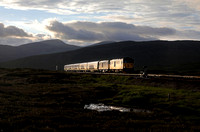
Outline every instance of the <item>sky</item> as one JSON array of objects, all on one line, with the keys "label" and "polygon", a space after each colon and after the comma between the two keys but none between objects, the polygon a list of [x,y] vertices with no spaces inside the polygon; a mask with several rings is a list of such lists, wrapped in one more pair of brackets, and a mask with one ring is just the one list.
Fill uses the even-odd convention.
[{"label": "sky", "polygon": [[125,41],[129,40],[136,41],[165,40],[173,41],[174,40],[200,40],[200,0],[116,0],[42,0],[36,0],[32,1],[24,0],[0,0],[0,44],[16,46],[27,43],[53,39],[59,39],[65,42],[65,43],[83,46],[104,41]]}]

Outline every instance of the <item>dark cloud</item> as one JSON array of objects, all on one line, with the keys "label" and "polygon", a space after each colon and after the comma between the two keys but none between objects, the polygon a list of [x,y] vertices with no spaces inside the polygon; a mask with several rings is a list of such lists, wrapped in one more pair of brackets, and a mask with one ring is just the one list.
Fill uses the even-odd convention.
[{"label": "dark cloud", "polygon": [[103,36],[103,34],[92,31],[90,31],[86,29],[76,29],[60,22],[56,21],[52,21],[50,26],[47,26],[47,28],[51,31],[53,31],[56,35],[58,37],[65,39],[73,39],[77,40],[92,41],[101,39],[105,38]]},{"label": "dark cloud", "polygon": [[0,23],[0,37],[9,37],[13,36],[18,37],[29,37],[32,35],[30,35],[23,30],[14,26],[11,26],[5,27],[4,24]]},{"label": "dark cloud", "polygon": [[36,39],[40,37],[38,37],[31,34],[29,34],[22,29],[19,28],[15,26],[6,26],[2,23],[0,23],[0,44],[7,45],[17,46],[19,45],[29,43],[34,41],[32,40],[38,40]]},{"label": "dark cloud", "polygon": [[154,28],[146,26],[136,26],[132,24],[130,24],[119,22],[103,22],[99,23],[91,22],[82,22],[66,23],[62,23],[55,20],[50,22],[52,23],[46,28],[49,30],[55,33],[56,36],[60,38],[68,40],[89,41],[105,41],[109,40],[120,41],[128,40],[139,41],[143,41],[159,39],[160,36],[172,35],[176,33],[176,30],[168,28]]},{"label": "dark cloud", "polygon": [[144,34],[149,35],[156,36],[160,37],[158,36],[174,35],[176,32],[176,30],[171,28],[155,28],[147,26],[138,26],[136,27],[135,28],[135,29],[138,34]]},{"label": "dark cloud", "polygon": [[9,45],[16,46],[28,43],[33,42],[32,40],[24,38],[0,38],[0,44],[3,45]]},{"label": "dark cloud", "polygon": [[200,38],[200,31],[190,30],[185,30],[183,31],[177,31],[176,35],[174,36],[177,38],[182,39],[195,40],[199,40]]}]

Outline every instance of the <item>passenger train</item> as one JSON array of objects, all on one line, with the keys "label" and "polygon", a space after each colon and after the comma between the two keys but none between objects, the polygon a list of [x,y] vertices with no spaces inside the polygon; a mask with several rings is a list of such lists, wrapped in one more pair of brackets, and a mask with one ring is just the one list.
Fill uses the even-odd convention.
[{"label": "passenger train", "polygon": [[124,58],[115,59],[105,60],[96,61],[80,63],[70,64],[64,66],[64,70],[68,72],[111,72],[132,73],[134,70],[134,60],[132,58],[128,57],[124,57]]}]

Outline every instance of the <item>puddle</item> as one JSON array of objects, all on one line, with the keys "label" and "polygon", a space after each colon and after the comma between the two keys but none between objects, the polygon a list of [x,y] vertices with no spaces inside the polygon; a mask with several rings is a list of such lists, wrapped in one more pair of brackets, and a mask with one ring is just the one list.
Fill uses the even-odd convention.
[{"label": "puddle", "polygon": [[113,111],[113,110],[121,112],[133,112],[140,113],[138,112],[150,113],[150,111],[149,110],[139,109],[126,108],[122,107],[111,106],[107,106],[101,103],[97,104],[92,104],[86,105],[85,104],[84,109],[95,110],[99,112],[109,111]]}]

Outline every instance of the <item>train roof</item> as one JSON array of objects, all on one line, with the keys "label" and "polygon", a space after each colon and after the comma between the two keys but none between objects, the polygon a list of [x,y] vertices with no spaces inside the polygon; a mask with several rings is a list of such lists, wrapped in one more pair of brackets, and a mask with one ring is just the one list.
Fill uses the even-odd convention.
[{"label": "train roof", "polygon": [[120,59],[125,60],[132,60],[133,62],[134,59],[130,57],[124,57],[120,58],[116,58],[104,60],[92,61],[88,62],[76,63],[71,64],[67,64],[64,66],[68,65],[67,66],[73,65],[84,64],[88,63],[92,63],[105,62],[111,60],[122,60]]}]

